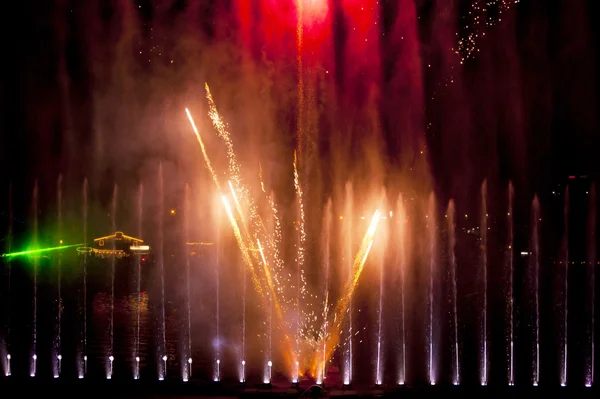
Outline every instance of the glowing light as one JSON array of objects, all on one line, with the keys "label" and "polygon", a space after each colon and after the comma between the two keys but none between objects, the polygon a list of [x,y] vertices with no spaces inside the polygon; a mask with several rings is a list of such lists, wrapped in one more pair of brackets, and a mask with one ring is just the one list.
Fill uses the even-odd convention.
[{"label": "glowing light", "polygon": [[110,355],[108,359],[112,362],[114,361],[114,358],[111,354],[111,357]]},{"label": "glowing light", "polygon": [[33,360],[37,360],[37,355],[35,354],[32,356]]},{"label": "glowing light", "polygon": [[56,379],[60,377],[59,376],[55,374],[55,375],[52,377]]},{"label": "glowing light", "polygon": [[62,355],[58,354],[60,355],[57,356],[58,360],[62,360]]},{"label": "glowing light", "polygon": [[244,365],[246,364],[245,360],[242,360],[241,364],[242,362],[242,365]]},{"label": "glowing light", "polygon": [[538,382],[536,381],[534,381],[533,384],[534,387],[537,387],[538,386]]},{"label": "glowing light", "polygon": [[85,244],[75,244],[73,245],[63,245],[55,247],[44,248],[38,249],[32,249],[23,251],[7,253],[0,255],[1,258],[8,257],[12,257],[32,255],[47,252],[60,250],[80,246]]},{"label": "glowing light", "polygon": [[9,361],[11,359],[11,355],[9,354],[7,354],[6,357]]},{"label": "glowing light", "polygon": [[165,378],[161,376],[159,377],[158,378],[159,381],[163,381],[164,379]]},{"label": "glowing light", "polygon": [[587,383],[586,382],[585,387],[589,388],[593,385],[591,383]]},{"label": "glowing light", "polygon": [[79,374],[78,377],[79,379],[83,379],[85,377],[83,375]]},{"label": "glowing light", "polygon": [[193,363],[192,362],[192,358],[189,358],[188,361],[189,364]]},{"label": "glowing light", "polygon": [[170,212],[171,215],[175,215],[176,214],[176,210],[175,209],[171,209]]},{"label": "glowing light", "polygon": [[268,361],[267,365],[270,367],[272,367],[272,362],[270,361]]},{"label": "glowing light", "polygon": [[163,361],[167,361],[167,357],[165,354],[162,358]]},{"label": "glowing light", "polygon": [[219,359],[215,361],[217,362],[215,363],[220,364],[220,360]]},{"label": "glowing light", "polygon": [[140,362],[140,359],[137,355],[135,359],[137,361],[135,362]]},{"label": "glowing light", "polygon": [[[402,380],[398,382],[398,385],[402,386],[406,383]],[[344,381],[345,385],[348,385],[349,383],[349,382],[350,381],[345,381],[345,382]],[[347,382],[348,382],[348,383],[346,383]]]},{"label": "glowing light", "polygon": [[560,387],[566,387],[566,383],[562,382],[560,385],[562,386]]}]

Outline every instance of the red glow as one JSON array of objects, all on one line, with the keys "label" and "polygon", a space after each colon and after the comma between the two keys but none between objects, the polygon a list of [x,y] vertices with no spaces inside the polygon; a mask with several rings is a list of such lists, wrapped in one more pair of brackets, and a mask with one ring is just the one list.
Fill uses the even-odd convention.
[{"label": "red glow", "polygon": [[577,177],[575,176],[571,176],[573,175],[569,176],[569,179],[574,179]]},{"label": "red glow", "polygon": [[318,22],[323,22],[327,16],[328,10],[328,0],[296,0],[302,2],[304,23],[310,25],[314,24]]},{"label": "red glow", "polygon": [[145,256],[144,258],[143,256],[141,259],[142,262],[145,262],[146,260]]}]

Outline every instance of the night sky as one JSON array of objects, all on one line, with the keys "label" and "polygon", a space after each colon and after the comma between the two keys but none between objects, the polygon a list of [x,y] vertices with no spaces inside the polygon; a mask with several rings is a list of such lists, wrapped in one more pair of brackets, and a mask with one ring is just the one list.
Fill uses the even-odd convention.
[{"label": "night sky", "polygon": [[[269,2],[252,2],[249,7],[253,22],[250,40],[245,40],[234,2],[230,1],[60,1],[11,4],[3,14],[0,139],[1,179],[4,193],[12,181],[18,198],[29,198],[34,179],[51,188],[60,172],[68,181],[79,182],[87,175],[109,197],[113,180],[137,181],[161,161],[190,181],[189,166],[199,154],[181,149],[194,141],[177,111],[192,98],[199,105],[205,79],[210,81],[235,135],[238,127],[251,124],[254,130],[275,130],[274,146],[292,149],[295,138],[293,100],[295,57],[293,30],[278,32],[278,23],[289,18],[290,6],[268,8]],[[472,1],[409,1],[384,1],[371,15],[379,15],[380,48],[364,48],[380,57],[374,82],[382,88],[376,106],[383,143],[381,154],[386,169],[406,168],[407,159],[423,154],[431,171],[433,186],[444,200],[453,196],[459,204],[468,202],[469,194],[486,177],[497,190],[504,190],[510,178],[527,199],[536,191],[543,195],[567,175],[598,175],[596,155],[598,143],[596,58],[598,30],[593,24],[592,1],[563,1],[524,0],[499,15],[500,6],[493,7],[482,17],[494,26],[481,28],[474,55],[460,64],[461,56],[452,52],[460,38],[473,31]],[[354,55],[344,50],[352,25],[341,15],[341,2],[331,1],[330,39],[325,35],[321,59],[319,68],[334,67],[327,81],[340,93],[358,93],[341,113],[360,113],[360,102],[370,83],[348,90]],[[284,98],[272,123],[257,122],[241,111],[253,95],[237,95],[230,82],[249,72],[239,62],[245,41],[251,58],[264,73],[255,85],[270,87],[273,104]],[[410,49],[391,36],[392,27],[414,9],[416,16],[418,46]],[[342,126],[325,117],[319,125],[323,156],[333,162],[330,137]],[[271,36],[282,35],[275,49],[269,47]],[[368,137],[373,133],[362,131],[358,137]],[[409,83],[420,75],[423,83]],[[394,82],[401,75],[407,75],[400,84]]]}]

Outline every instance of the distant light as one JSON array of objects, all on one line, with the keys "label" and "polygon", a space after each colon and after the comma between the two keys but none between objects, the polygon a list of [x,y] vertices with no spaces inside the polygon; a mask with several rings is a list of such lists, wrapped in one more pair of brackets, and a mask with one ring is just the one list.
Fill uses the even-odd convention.
[{"label": "distant light", "polygon": [[53,377],[56,379],[60,377],[59,376],[55,374]]},{"label": "distant light", "polygon": [[7,354],[6,357],[9,361],[11,359],[11,355],[9,354]]},{"label": "distant light", "polygon": [[533,386],[537,386],[536,387],[538,386],[538,382],[536,381],[537,382],[533,382]]},{"label": "distant light", "polygon": [[567,384],[563,382],[562,384],[561,382],[561,387],[565,387],[566,385]]},{"label": "distant light", "polygon": [[184,382],[188,382],[188,378],[186,377],[185,377],[181,380]]},{"label": "distant light", "polygon": [[573,175],[569,176],[569,179],[574,179],[577,177],[575,176],[571,176]]},{"label": "distant light", "polygon": [[188,360],[188,364],[189,362],[191,365],[192,361],[192,358],[189,358]]},{"label": "distant light", "polygon": [[454,386],[458,386],[459,384],[456,380],[453,384]]},{"label": "distant light", "polygon": [[269,360],[267,364],[269,367],[272,367],[272,361]]},{"label": "distant light", "polygon": [[141,245],[137,246],[130,246],[130,250],[133,251],[147,251],[151,248],[150,247],[149,245]]},{"label": "distant light", "polygon": [[78,377],[79,379],[83,379],[84,377],[84,376],[80,374]]},{"label": "distant light", "polygon": [[293,378],[292,381],[293,384],[295,384],[299,381],[295,378]]},{"label": "distant light", "polygon": [[270,380],[268,379],[264,379],[264,384],[270,384]]},{"label": "distant light", "polygon": [[175,215],[176,214],[176,210],[175,209],[171,209],[170,212],[171,215]]},{"label": "distant light", "polygon": [[[401,385],[402,386],[406,383],[402,380],[398,382],[398,385]],[[346,380],[344,383],[345,385],[349,385],[349,382],[348,384]]]},{"label": "distant light", "polygon": [[35,354],[32,356],[33,360],[37,360],[37,355]]},{"label": "distant light", "polygon": [[106,377],[107,380],[110,380],[111,378],[110,374],[109,376],[108,374]]},{"label": "distant light", "polygon": [[529,255],[529,252],[521,252],[520,254],[523,256],[525,256]]},{"label": "distant light", "polygon": [[112,356],[113,355],[109,356],[109,359],[111,362],[114,361],[114,357]]},{"label": "distant light", "polygon": [[136,362],[140,362],[140,359],[137,355],[135,358]]},{"label": "distant light", "polygon": [[35,377],[35,373],[31,373],[30,376],[31,377]]},{"label": "distant light", "polygon": [[376,386],[377,384],[378,386],[382,384],[383,383],[379,380],[377,380],[376,382]]},{"label": "distant light", "polygon": [[246,361],[245,363],[245,360],[242,360],[241,363],[243,365],[245,365]]},{"label": "distant light", "polygon": [[591,383],[587,383],[586,382],[585,387],[589,388],[593,385]]},{"label": "distant light", "polygon": [[62,244],[63,244],[63,240],[59,240],[59,243]]},{"label": "distant light", "polygon": [[218,378],[213,378],[215,379],[212,381],[217,382],[220,380]]},{"label": "distant light", "polygon": [[163,361],[167,361],[167,356],[165,355],[163,355],[162,359]]},{"label": "distant light", "polygon": [[217,364],[220,364],[220,360],[218,358],[216,361]]},{"label": "distant light", "polygon": [[164,380],[164,376],[163,378],[162,376],[158,378],[159,381],[163,381]]},{"label": "distant light", "polygon": [[84,356],[84,361],[87,361],[87,355]]},{"label": "distant light", "polygon": [[58,354],[60,355],[57,356],[58,360],[62,360],[62,355]]}]

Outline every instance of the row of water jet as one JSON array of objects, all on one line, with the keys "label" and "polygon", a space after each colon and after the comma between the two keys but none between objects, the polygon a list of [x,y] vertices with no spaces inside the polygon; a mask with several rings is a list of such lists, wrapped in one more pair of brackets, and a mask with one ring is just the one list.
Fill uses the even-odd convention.
[{"label": "row of water jet", "polygon": [[[354,225],[353,214],[354,198],[352,185],[349,181],[345,187],[345,197],[344,216],[345,214],[344,228],[345,236],[344,255],[347,272],[346,280],[351,280],[353,273],[353,249],[354,251],[353,238]],[[352,298],[350,298],[349,303],[347,317],[347,323],[343,354],[343,385],[349,385],[352,383],[353,373],[353,338],[354,334],[353,327],[353,313]]]},{"label": "row of water jet", "polygon": [[[32,342],[30,354],[31,358],[30,365],[30,376],[35,376],[37,371],[37,320],[38,302],[37,304],[38,279],[39,257],[34,255],[33,287],[33,309],[32,332]],[[33,247],[38,248],[38,198],[39,194],[38,187],[38,182],[36,181],[34,186],[33,195]]]},{"label": "row of water jet", "polygon": [[508,207],[507,216],[508,232],[507,255],[508,283],[508,292],[507,296],[508,300],[508,318],[509,322],[508,331],[508,383],[510,386],[514,385],[515,376],[514,373],[514,262],[514,237],[513,214],[514,189],[511,181],[508,190]]},{"label": "row of water jet", "polygon": [[[116,257],[111,255],[110,291],[111,289],[110,300],[109,339],[109,346],[106,363],[106,378],[111,379],[113,374],[114,346],[115,301],[115,279]],[[111,216],[111,225],[112,231],[116,231],[116,220],[118,188],[116,184],[115,184],[113,192],[110,218]],[[113,254],[116,249],[116,241],[112,240],[112,248]]]},{"label": "row of water jet", "polygon": [[596,277],[595,273],[596,263],[596,222],[597,218],[596,207],[596,192],[595,185],[592,185],[590,192],[588,223],[588,284],[589,322],[589,327],[587,335],[588,339],[587,346],[588,346],[587,357],[587,362],[585,370],[585,386],[590,387],[594,384],[595,360],[595,287]]},{"label": "row of water jet", "polygon": [[[61,343],[62,302],[62,258],[60,253],[57,258],[57,301],[56,306],[57,312],[56,316],[55,333],[53,345],[53,357],[52,361],[53,365],[53,372],[54,378],[58,378],[61,373],[62,364]],[[57,231],[58,243],[62,245],[62,182],[62,175],[59,175],[57,183]]]},{"label": "row of water jet", "polygon": [[561,386],[566,386],[567,380],[568,350],[568,285],[569,263],[569,242],[568,238],[569,228],[568,230],[569,224],[568,216],[569,210],[569,189],[568,186],[565,193],[564,210],[564,232],[563,241],[564,263],[565,267],[564,272],[564,286],[563,309],[563,319],[561,365],[560,376]]},{"label": "row of water jet", "polygon": [[481,245],[480,245],[482,269],[483,300],[482,313],[481,338],[481,357],[480,380],[481,385],[487,385],[488,379],[488,347],[487,343],[488,339],[487,327],[488,293],[487,291],[488,281],[487,248],[487,230],[488,232],[487,221],[488,216],[487,211],[487,183],[484,181],[481,188],[481,218],[480,229]]},{"label": "row of water jet", "polygon": [[166,376],[167,368],[166,364],[167,360],[166,349],[166,337],[165,314],[165,292],[164,269],[164,188],[163,167],[160,163],[158,174],[158,185],[159,189],[158,196],[159,203],[158,238],[158,257],[157,261],[158,265],[160,282],[160,315],[157,341],[159,344],[157,350],[157,364],[159,380],[163,380]]},{"label": "row of water jet", "polygon": [[406,337],[405,314],[405,293],[406,285],[405,281],[407,262],[406,241],[408,236],[406,230],[406,214],[403,202],[403,198],[400,194],[397,201],[395,213],[396,220],[399,220],[398,224],[398,245],[399,251],[398,256],[399,262],[400,284],[400,311],[401,315],[400,324],[400,330],[399,334],[400,338],[399,352],[397,357],[399,366],[398,379],[398,385],[404,385],[406,378]]},{"label": "row of water jet", "polygon": [[450,279],[452,286],[452,300],[453,332],[452,338],[453,350],[453,384],[457,386],[460,382],[459,347],[457,305],[457,275],[456,271],[457,265],[455,252],[456,240],[456,221],[454,200],[450,200],[447,211],[448,231],[449,256],[450,266]]},{"label": "row of water jet", "polygon": [[539,300],[539,264],[540,260],[539,245],[539,229],[538,225],[539,221],[540,207],[539,201],[537,196],[535,196],[532,203],[532,217],[531,238],[530,269],[533,274],[531,278],[533,280],[534,324],[534,346],[533,351],[532,376],[532,384],[536,387],[539,383],[540,361],[540,323]]}]

